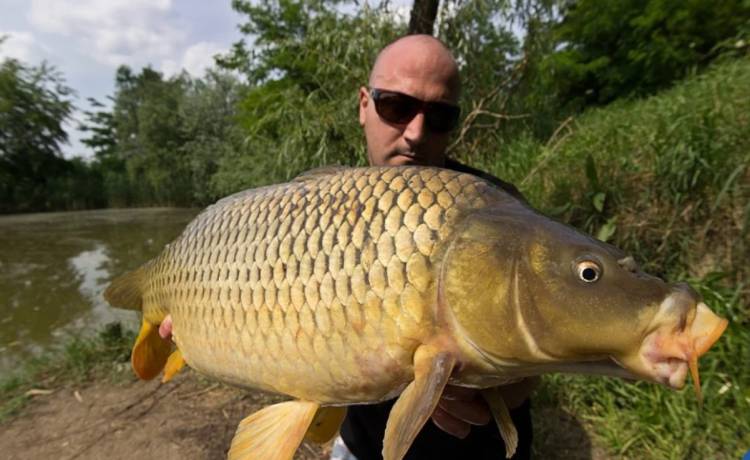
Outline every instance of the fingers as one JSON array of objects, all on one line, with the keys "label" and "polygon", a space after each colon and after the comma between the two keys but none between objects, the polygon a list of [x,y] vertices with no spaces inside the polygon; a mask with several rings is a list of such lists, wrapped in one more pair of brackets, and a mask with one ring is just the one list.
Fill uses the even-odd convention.
[{"label": "fingers", "polygon": [[172,330],[172,320],[171,315],[167,315],[159,326],[159,334],[162,339],[167,340],[171,340]]},{"label": "fingers", "polygon": [[439,407],[437,407],[433,413],[432,418],[433,423],[445,432],[463,440],[470,433],[471,425],[466,422],[456,418],[449,414]]},{"label": "fingers", "polygon": [[488,406],[477,390],[448,385],[445,389],[432,416],[433,422],[440,428],[450,434],[462,439],[468,436],[472,425],[484,425],[492,419]]},{"label": "fingers", "polygon": [[483,425],[487,423],[491,420],[491,414],[486,402],[477,393],[473,399],[468,401],[460,400],[441,399],[438,404],[439,408],[456,418],[473,425]]}]

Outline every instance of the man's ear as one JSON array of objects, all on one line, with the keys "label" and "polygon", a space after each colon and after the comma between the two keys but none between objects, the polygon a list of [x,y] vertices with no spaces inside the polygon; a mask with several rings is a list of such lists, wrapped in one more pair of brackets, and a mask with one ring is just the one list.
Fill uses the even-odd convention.
[{"label": "man's ear", "polygon": [[359,90],[359,121],[361,126],[364,126],[366,119],[366,112],[367,106],[369,99],[369,95],[366,87],[362,86]]}]

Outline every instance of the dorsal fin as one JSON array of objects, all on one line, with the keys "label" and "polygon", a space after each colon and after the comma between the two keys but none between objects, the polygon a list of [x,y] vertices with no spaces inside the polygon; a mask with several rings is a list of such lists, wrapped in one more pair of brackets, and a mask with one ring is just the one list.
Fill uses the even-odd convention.
[{"label": "dorsal fin", "polygon": [[293,179],[293,182],[298,182],[310,180],[317,179],[323,176],[335,174],[344,171],[351,169],[351,167],[338,165],[330,165],[315,168],[301,173]]}]

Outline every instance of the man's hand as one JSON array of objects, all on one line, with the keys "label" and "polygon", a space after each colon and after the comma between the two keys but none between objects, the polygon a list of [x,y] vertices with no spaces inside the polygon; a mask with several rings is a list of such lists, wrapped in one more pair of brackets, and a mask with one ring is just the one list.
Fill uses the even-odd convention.
[{"label": "man's hand", "polygon": [[172,330],[172,320],[171,315],[167,315],[159,326],[159,334],[162,339],[167,340],[171,340]]},{"label": "man's hand", "polygon": [[483,425],[489,423],[491,415],[488,405],[481,396],[478,390],[448,385],[445,389],[432,416],[433,422],[444,431],[454,436],[462,439],[468,436],[472,425]]},{"label": "man's hand", "polygon": [[[478,390],[448,385],[445,389],[432,416],[433,422],[445,432],[462,439],[468,436],[472,425],[483,425],[489,423],[492,417],[488,406]],[[509,409],[514,409],[520,406],[528,397],[539,382],[539,377],[532,377],[512,384],[501,386],[500,391]]]}]

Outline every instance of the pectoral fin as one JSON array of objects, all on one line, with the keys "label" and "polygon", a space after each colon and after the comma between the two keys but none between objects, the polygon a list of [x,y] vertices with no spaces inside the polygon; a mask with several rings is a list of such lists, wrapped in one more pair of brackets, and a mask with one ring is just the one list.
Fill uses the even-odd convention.
[{"label": "pectoral fin", "polygon": [[346,407],[321,407],[318,410],[305,436],[305,439],[320,444],[330,441],[337,433],[346,415],[347,411]]},{"label": "pectoral fin", "polygon": [[518,445],[518,434],[508,408],[501,394],[497,388],[491,388],[482,390],[482,394],[489,406],[506,447],[506,458],[510,458],[514,455]]},{"label": "pectoral fin", "polygon": [[135,372],[140,379],[146,380],[150,380],[156,377],[164,367],[171,352],[171,343],[161,338],[158,332],[158,326],[151,324],[144,320],[135,344],[131,353],[131,363]]},{"label": "pectoral fin", "polygon": [[319,403],[306,401],[288,401],[270,406],[252,414],[241,421],[232,442],[228,455],[228,460],[253,460],[257,459],[272,460],[291,460],[295,452],[302,441],[319,407]]},{"label": "pectoral fin", "polygon": [[448,352],[429,345],[423,345],[415,352],[414,363],[415,380],[408,385],[396,402],[391,411],[386,426],[383,449],[382,453],[384,460],[399,460],[403,458],[414,440],[428,419],[433,413],[444,388],[448,381],[455,363],[455,358]]},{"label": "pectoral fin", "polygon": [[166,364],[164,368],[164,374],[162,379],[162,383],[165,383],[172,379],[182,368],[185,365],[185,361],[180,350],[176,349],[175,351],[170,354],[167,360]]}]

